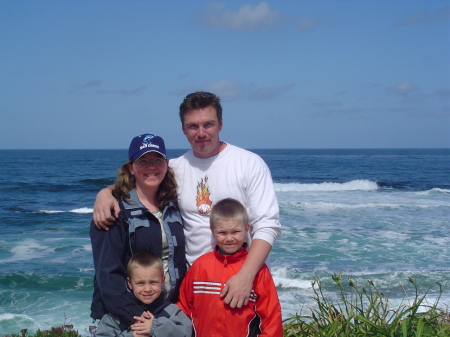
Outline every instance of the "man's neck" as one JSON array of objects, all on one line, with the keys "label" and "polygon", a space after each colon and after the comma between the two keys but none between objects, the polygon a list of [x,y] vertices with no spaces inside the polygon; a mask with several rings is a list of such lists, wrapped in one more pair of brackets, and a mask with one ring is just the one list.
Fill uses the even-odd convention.
[{"label": "man's neck", "polygon": [[199,154],[201,153],[196,153],[194,149],[193,152],[193,153],[196,158],[205,159],[213,157],[217,155],[225,149],[227,145],[227,143],[223,142],[220,141],[220,144],[218,148],[207,155]]}]

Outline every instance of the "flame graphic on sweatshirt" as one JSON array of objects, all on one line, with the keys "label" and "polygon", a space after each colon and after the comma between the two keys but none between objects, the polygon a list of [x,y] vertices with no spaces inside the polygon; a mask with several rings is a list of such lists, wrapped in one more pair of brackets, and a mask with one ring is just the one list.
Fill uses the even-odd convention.
[{"label": "flame graphic on sweatshirt", "polygon": [[197,197],[196,197],[199,214],[207,216],[210,214],[212,202],[209,198],[210,194],[208,185],[207,184],[208,178],[206,175],[205,178],[200,181],[197,186]]}]

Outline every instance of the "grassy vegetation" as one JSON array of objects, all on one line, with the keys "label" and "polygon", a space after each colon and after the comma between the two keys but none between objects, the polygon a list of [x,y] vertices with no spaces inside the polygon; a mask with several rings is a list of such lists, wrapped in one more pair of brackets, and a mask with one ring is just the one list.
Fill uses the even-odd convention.
[{"label": "grassy vegetation", "polygon": [[[297,314],[285,320],[284,324],[284,337],[406,337],[450,337],[450,316],[447,308],[443,309],[438,307],[440,296],[442,292],[442,286],[439,282],[435,284],[439,287],[439,297],[431,304],[427,303],[426,298],[428,291],[420,297],[417,286],[413,278],[408,280],[414,287],[414,296],[405,303],[400,304],[399,308],[393,308],[387,297],[379,291],[372,281],[367,281],[367,287],[360,288],[354,281],[348,280],[343,283],[342,274],[331,277],[339,290],[340,298],[332,300],[325,295],[321,282],[317,277],[312,283],[314,298],[317,305],[317,309],[310,309],[309,314],[304,316]],[[27,329],[23,329],[19,334],[6,335],[3,337],[80,337],[84,336],[73,330],[73,326],[69,324],[43,331],[38,330],[34,335],[29,335]]]},{"label": "grassy vegetation", "polygon": [[325,296],[320,280],[316,278],[312,283],[317,309],[310,309],[310,315],[302,316],[297,314],[285,321],[284,337],[345,337],[349,336],[356,337],[363,336],[384,337],[450,337],[450,318],[447,307],[445,311],[437,307],[442,291],[441,283],[436,283],[439,288],[439,296],[432,305],[425,302],[428,291],[421,297],[418,292],[418,288],[414,280],[409,278],[409,282],[413,284],[415,291],[414,297],[406,303],[402,304],[397,308],[392,308],[388,299],[377,288],[372,281],[367,281],[368,287],[360,289],[354,281],[348,279],[344,287],[341,273],[332,277],[339,290],[340,298],[334,301]]},{"label": "grassy vegetation", "polygon": [[27,329],[22,329],[20,333],[20,334],[5,335],[2,337],[81,337],[81,336],[77,331],[73,330],[73,325],[69,324],[70,325],[63,325],[59,327],[53,327],[49,330],[37,330],[35,334],[33,335],[29,335]]}]

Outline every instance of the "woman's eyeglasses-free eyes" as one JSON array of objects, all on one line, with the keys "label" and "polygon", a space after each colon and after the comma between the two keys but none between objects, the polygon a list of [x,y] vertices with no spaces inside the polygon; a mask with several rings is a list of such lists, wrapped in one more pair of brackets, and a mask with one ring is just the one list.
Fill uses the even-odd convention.
[{"label": "woman's eyeglasses-free eyes", "polygon": [[150,165],[160,166],[161,165],[164,163],[165,163],[165,159],[160,158],[156,158],[154,159],[149,159],[151,160],[143,159],[142,159],[135,161],[136,165],[143,167]]}]

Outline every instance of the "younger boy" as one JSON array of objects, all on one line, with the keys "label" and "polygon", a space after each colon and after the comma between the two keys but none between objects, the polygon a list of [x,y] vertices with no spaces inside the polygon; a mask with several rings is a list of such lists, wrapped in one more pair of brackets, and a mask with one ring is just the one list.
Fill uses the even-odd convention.
[{"label": "younger boy", "polygon": [[111,314],[104,314],[94,335],[98,337],[116,336],[125,337],[142,337],[146,336],[165,337],[191,337],[192,333],[192,323],[188,317],[175,305],[163,299],[161,295],[165,280],[164,275],[163,263],[161,259],[152,253],[148,252],[141,252],[134,255],[129,261],[127,268],[128,276],[127,280],[129,288],[133,293],[137,302],[141,304],[144,310],[142,316],[138,317],[134,317],[135,321],[130,330],[121,331],[119,319]]},{"label": "younger boy", "polygon": [[209,337],[214,336],[235,337],[248,336],[283,337],[281,309],[275,286],[268,267],[264,265],[256,275],[250,297],[249,303],[241,308],[232,308],[224,303],[224,299],[220,297],[221,291],[228,280],[239,271],[244,262],[247,255],[247,245],[244,241],[249,229],[249,219],[245,207],[236,199],[226,198],[214,204],[210,214],[210,227],[217,244],[214,251],[203,255],[196,260],[188,271],[181,285],[178,305],[193,322],[196,337]]}]

